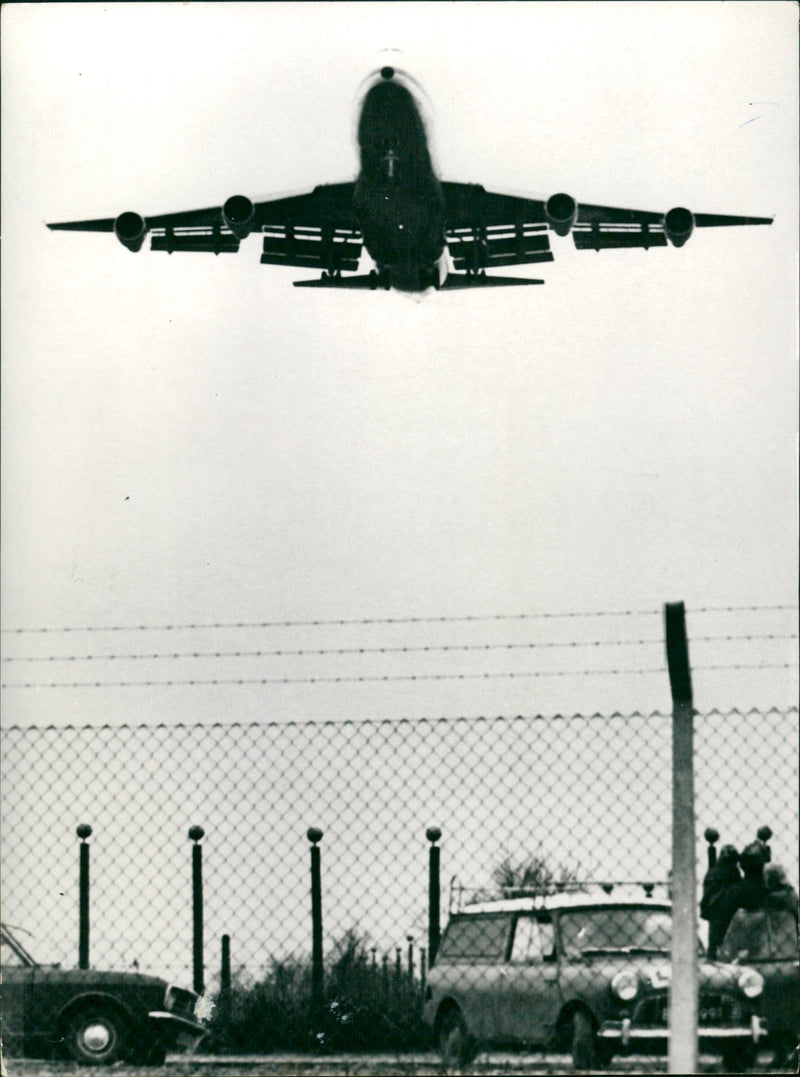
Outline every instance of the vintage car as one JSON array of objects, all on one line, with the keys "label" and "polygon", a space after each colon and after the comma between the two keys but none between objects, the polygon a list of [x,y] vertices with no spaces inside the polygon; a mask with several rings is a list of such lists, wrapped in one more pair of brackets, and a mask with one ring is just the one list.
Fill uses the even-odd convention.
[{"label": "vintage car", "polygon": [[720,949],[719,957],[736,965],[742,963],[757,970],[765,980],[761,1006],[768,1028],[767,1045],[775,1050],[774,1067],[788,1065],[797,1070],[797,1050],[800,1039],[800,958],[798,950],[797,916],[795,910],[767,905],[756,910],[739,909],[734,915]]},{"label": "vintage car", "polygon": [[2,977],[1,989],[3,1050],[8,1054],[67,1054],[78,1062],[91,1065],[109,1064],[122,1059],[151,1065],[162,1062],[168,1050],[196,1046],[207,1033],[200,1015],[210,1007],[197,993],[170,985],[163,979],[138,973],[72,969],[37,964],[13,929],[5,925],[0,926]]},{"label": "vintage car", "polygon": [[[651,890],[606,887],[597,892],[547,893],[472,904],[451,915],[427,983],[423,1016],[439,1045],[446,1066],[465,1064],[484,1046],[534,1046],[571,1051],[575,1068],[584,1070],[606,1065],[615,1054],[665,1054],[669,1038],[668,1004],[670,981],[671,904],[654,898]],[[699,969],[699,1049],[722,1056],[726,1069],[736,1073],[753,1063],[765,1030],[761,1015],[762,975],[748,967],[701,961]]]}]

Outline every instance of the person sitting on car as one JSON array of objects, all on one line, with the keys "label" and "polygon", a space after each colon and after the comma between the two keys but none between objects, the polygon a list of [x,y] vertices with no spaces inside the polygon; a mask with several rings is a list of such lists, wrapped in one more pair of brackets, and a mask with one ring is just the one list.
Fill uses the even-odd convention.
[{"label": "person sitting on car", "polygon": [[769,864],[763,871],[763,893],[758,904],[753,904],[761,892],[756,886],[749,891],[751,900],[741,904],[732,917],[720,950],[720,956],[727,961],[750,961],[791,959],[797,955],[797,930],[798,896],[789,883],[784,869],[778,864]]},{"label": "person sitting on car", "polygon": [[739,854],[733,845],[727,844],[722,847],[716,864],[708,870],[703,881],[702,899],[700,905],[700,916],[709,922],[708,956],[713,961],[716,957],[718,949],[724,937],[730,919],[723,907],[725,894],[733,886],[741,881],[741,874],[738,867]]}]

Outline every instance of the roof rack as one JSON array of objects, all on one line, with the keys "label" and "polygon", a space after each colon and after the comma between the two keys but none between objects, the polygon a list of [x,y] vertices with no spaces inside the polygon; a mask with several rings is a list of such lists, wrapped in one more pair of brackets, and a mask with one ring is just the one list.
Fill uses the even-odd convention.
[{"label": "roof rack", "polygon": [[631,889],[642,889],[646,898],[652,898],[656,888],[670,890],[669,880],[604,879],[600,880],[582,880],[562,881],[538,887],[502,887],[498,889],[478,888],[464,888],[455,875],[450,882],[448,913],[460,912],[464,908],[474,904],[511,899],[543,899],[570,894],[590,893],[599,889],[610,896],[617,887],[626,888],[629,897]]}]

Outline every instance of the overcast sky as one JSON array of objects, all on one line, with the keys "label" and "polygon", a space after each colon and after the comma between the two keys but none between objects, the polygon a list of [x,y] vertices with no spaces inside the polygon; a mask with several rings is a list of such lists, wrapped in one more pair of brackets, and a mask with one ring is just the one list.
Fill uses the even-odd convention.
[{"label": "overcast sky", "polygon": [[[686,601],[698,707],[791,705],[797,694],[794,639],[702,640],[703,636],[796,634],[796,611],[740,608],[794,606],[797,592],[797,59],[795,3],[701,4],[16,4],[3,7],[3,681],[9,684],[124,682],[125,687],[7,688],[3,706],[6,724],[399,717],[669,709],[669,686],[663,666],[662,603]],[[258,237],[248,239],[237,256],[130,254],[110,236],[47,231],[44,222],[209,207],[238,192],[257,199],[356,176],[354,125],[360,83],[393,47],[430,98],[435,161],[443,178],[541,198],[563,189],[585,202],[661,211],[680,204],[700,212],[776,216],[772,227],[698,231],[682,250],[580,252],[554,237],[555,262],[529,271],[544,287],[427,296],[293,289],[308,272],[260,266]],[[25,657],[487,646],[489,650],[20,662]],[[293,684],[138,685],[137,681],[292,680]],[[155,631],[149,626],[277,623],[293,626]],[[14,633],[8,629],[140,627],[145,631]],[[298,621],[385,622],[303,627]],[[542,617],[622,611],[636,616]]]}]

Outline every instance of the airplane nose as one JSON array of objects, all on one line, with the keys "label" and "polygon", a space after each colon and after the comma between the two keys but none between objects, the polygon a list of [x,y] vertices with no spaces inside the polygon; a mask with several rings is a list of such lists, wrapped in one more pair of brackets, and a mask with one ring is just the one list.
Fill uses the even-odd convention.
[{"label": "airplane nose", "polygon": [[380,74],[383,79],[390,80],[394,77],[395,71],[393,67],[389,66],[384,66],[381,70]]}]

